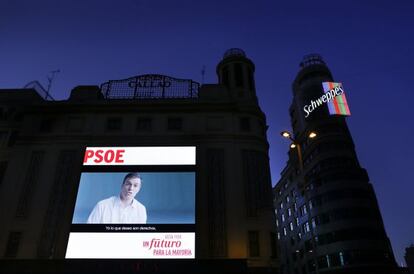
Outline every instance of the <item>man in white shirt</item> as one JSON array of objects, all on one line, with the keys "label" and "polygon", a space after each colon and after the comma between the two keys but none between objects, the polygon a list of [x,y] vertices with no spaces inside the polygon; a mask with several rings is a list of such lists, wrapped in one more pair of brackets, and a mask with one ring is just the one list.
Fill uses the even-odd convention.
[{"label": "man in white shirt", "polygon": [[134,198],[141,188],[142,181],[138,173],[128,173],[124,178],[119,196],[113,196],[98,202],[88,217],[87,223],[110,224],[108,223],[123,224],[145,224],[147,220],[146,208]]}]

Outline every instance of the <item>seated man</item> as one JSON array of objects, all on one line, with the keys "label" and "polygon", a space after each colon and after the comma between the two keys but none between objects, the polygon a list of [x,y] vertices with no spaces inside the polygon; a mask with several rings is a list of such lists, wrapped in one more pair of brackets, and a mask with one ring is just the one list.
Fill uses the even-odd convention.
[{"label": "seated man", "polygon": [[95,206],[88,218],[87,223],[110,224],[108,223],[123,224],[145,224],[147,220],[146,208],[134,198],[141,188],[142,181],[138,173],[128,173],[124,178],[119,196],[115,196],[99,201]]}]

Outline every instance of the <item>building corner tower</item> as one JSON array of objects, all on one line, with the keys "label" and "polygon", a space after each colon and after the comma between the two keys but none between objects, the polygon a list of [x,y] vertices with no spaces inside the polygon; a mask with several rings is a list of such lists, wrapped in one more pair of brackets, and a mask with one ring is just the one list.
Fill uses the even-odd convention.
[{"label": "building corner tower", "polygon": [[[360,166],[355,150],[353,141],[345,120],[344,116],[330,115],[326,103],[312,108],[312,113],[306,113],[304,107],[324,95],[322,82],[333,82],[332,74],[321,57],[314,54],[306,56],[300,65],[300,69],[293,83],[293,100],[289,109],[294,142],[298,145],[289,151],[289,159],[274,190],[274,204],[277,220],[278,242],[281,266],[281,273],[394,273],[396,266],[390,243],[386,234],[374,191],[365,169]],[[308,137],[310,132],[315,132],[318,137],[312,139]]]}]

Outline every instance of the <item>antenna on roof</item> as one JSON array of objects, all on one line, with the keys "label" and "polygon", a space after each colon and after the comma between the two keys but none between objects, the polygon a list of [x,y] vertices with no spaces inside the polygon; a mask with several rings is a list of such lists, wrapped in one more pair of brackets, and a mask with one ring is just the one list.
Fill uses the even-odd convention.
[{"label": "antenna on roof", "polygon": [[202,79],[202,84],[204,84],[204,79],[206,66],[204,64],[201,71]]},{"label": "antenna on roof", "polygon": [[[56,70],[54,70],[49,73],[52,75],[48,76],[47,75],[48,82],[48,86],[46,92],[47,92],[46,97],[48,97],[49,97],[51,86],[56,74],[60,72],[60,70],[58,69]],[[44,98],[46,99],[48,98]]]},{"label": "antenna on roof", "polygon": [[60,72],[60,70],[58,69],[56,70],[51,71],[47,77],[48,83],[47,89],[46,89],[36,80],[28,83],[22,88],[31,88],[36,90],[38,94],[46,100],[50,100],[54,101],[54,99],[50,94],[51,86],[56,74]]}]

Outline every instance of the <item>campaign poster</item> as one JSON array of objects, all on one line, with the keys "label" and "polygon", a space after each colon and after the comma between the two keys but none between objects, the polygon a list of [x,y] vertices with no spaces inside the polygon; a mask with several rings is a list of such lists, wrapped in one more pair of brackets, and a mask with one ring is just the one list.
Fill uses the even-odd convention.
[{"label": "campaign poster", "polygon": [[65,258],[130,258],[155,259],[168,258],[175,259],[182,258],[186,259],[195,258],[195,191],[196,176],[195,147],[88,147],[85,151],[84,161],[73,216]]}]

